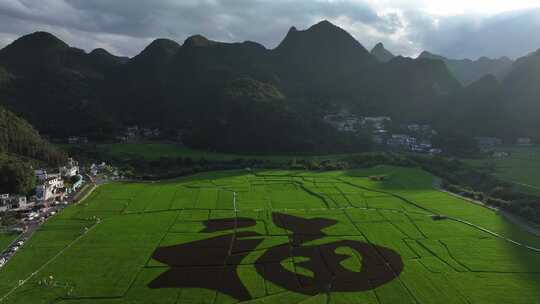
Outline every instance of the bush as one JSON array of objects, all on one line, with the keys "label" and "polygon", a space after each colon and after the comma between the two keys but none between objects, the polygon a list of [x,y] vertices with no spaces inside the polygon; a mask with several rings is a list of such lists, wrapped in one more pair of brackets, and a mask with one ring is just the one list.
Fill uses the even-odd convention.
[{"label": "bush", "polygon": [[369,179],[372,181],[384,181],[386,178],[386,176],[369,176]]},{"label": "bush", "polygon": [[486,202],[488,205],[497,207],[502,208],[507,208],[510,204],[509,202],[501,199],[490,197],[489,196],[486,200]]}]

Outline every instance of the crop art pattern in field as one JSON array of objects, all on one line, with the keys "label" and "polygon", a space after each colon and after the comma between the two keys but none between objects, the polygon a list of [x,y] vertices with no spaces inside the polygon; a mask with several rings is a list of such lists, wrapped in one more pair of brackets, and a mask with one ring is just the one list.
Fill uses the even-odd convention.
[{"label": "crop art pattern in field", "polygon": [[[204,173],[176,180],[148,183],[118,183],[99,186],[88,199],[48,220],[0,271],[0,303],[120,304],[239,303],[368,303],[372,304],[477,303],[538,303],[540,296],[540,254],[530,248],[540,248],[540,240],[512,225],[492,211],[432,189],[432,176],[418,169],[379,167],[357,171],[320,172],[286,171],[233,171]],[[385,180],[374,180],[369,176],[386,176]],[[526,248],[507,239],[532,247]]]},{"label": "crop art pattern in field", "polygon": [[[398,253],[390,249],[354,240],[342,240],[318,245],[304,246],[305,243],[324,238],[325,234],[322,229],[337,224],[336,220],[322,218],[306,219],[280,213],[272,213],[273,223],[291,232],[291,246],[287,243],[270,247],[255,262],[256,271],[265,279],[288,290],[308,295],[338,291],[359,292],[377,288],[395,279],[403,269],[403,262]],[[170,270],[162,274],[149,284],[150,288],[176,288],[196,287],[216,290],[242,301],[251,299],[249,292],[243,284],[237,274],[237,268],[245,257],[263,241],[262,234],[245,231],[172,246],[157,248],[152,257],[156,260],[169,266]],[[200,232],[215,232],[255,226],[256,220],[241,218],[231,218],[205,221],[206,228]],[[290,258],[304,260],[293,265],[305,268],[313,273],[313,277],[299,274],[289,270],[280,264]],[[360,269],[350,269],[340,264],[345,260],[353,257],[353,253],[362,260]],[[340,249],[350,249],[350,254],[341,254],[336,251]],[[191,270],[195,266],[201,266],[197,271]]]}]

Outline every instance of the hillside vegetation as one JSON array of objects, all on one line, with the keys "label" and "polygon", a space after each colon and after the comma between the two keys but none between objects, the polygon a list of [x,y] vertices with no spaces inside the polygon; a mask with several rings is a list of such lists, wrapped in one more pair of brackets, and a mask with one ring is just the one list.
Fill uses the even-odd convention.
[{"label": "hillside vegetation", "polygon": [[26,193],[32,189],[34,180],[34,173],[32,168],[32,164],[42,164],[54,166],[58,165],[66,161],[66,155],[41,138],[37,131],[27,122],[9,111],[0,106],[0,193]]},{"label": "hillside vegetation", "polygon": [[225,152],[249,153],[288,152],[341,152],[367,150],[370,140],[364,136],[347,136],[333,131],[331,127],[321,122],[323,115],[344,110],[362,116],[391,116],[396,126],[402,123],[430,123],[441,132],[455,137],[496,136],[511,142],[522,135],[540,139],[538,88],[536,81],[540,76],[538,51],[513,62],[507,59],[452,60],[425,52],[416,59],[394,56],[380,44],[371,53],[349,33],[327,21],[323,21],[301,31],[293,26],[274,50],[254,42],[226,43],[210,40],[200,35],[189,37],[181,44],[168,39],[158,39],[149,44],[141,53],[130,59],[113,55],[102,49],[87,52],[70,46],[51,34],[39,32],[21,37],[0,51],[0,81],[7,79],[0,87],[0,97],[8,108],[20,114],[44,134],[59,138],[76,135],[98,140],[112,139],[124,126],[135,125],[160,128],[170,135],[181,129],[194,147]]},{"label": "hillside vegetation", "polygon": [[26,121],[13,113],[0,106],[0,153],[11,154],[15,154],[19,156],[34,159],[53,164],[58,164],[65,160],[65,155],[59,151],[40,136],[38,132]]},{"label": "hillside vegetation", "polygon": [[[227,43],[211,41],[199,35],[188,38],[182,45],[168,39],[158,39],[128,61],[99,50],[88,53],[69,46],[50,34],[39,32],[22,37],[0,51],[0,64],[16,77],[0,92],[9,108],[24,116],[43,133],[55,137],[66,137],[70,135],[84,135],[94,139],[110,138],[122,126],[136,124],[170,131],[185,130],[193,146],[213,150],[243,152],[322,152],[364,150],[369,146],[369,138],[341,135],[320,121],[325,112],[346,109],[365,115],[390,115],[404,119],[425,119],[435,111],[435,104],[448,93],[460,87],[440,62],[398,59],[382,64],[347,32],[325,20],[304,30],[291,29],[277,48],[270,50],[255,42]],[[264,99],[274,102],[259,102]]]}]

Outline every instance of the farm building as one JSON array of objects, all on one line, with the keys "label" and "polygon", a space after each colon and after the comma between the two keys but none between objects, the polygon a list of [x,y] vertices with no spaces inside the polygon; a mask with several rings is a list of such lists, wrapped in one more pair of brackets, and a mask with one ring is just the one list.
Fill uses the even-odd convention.
[{"label": "farm building", "polygon": [[369,125],[371,125],[374,129],[378,130],[382,130],[385,128],[385,124],[388,124],[392,122],[392,118],[384,116],[380,116],[378,117],[364,117],[362,120],[362,125],[365,127]]},{"label": "farm building", "polygon": [[527,137],[522,137],[517,139],[517,144],[520,145],[531,145],[532,143],[532,139]]}]

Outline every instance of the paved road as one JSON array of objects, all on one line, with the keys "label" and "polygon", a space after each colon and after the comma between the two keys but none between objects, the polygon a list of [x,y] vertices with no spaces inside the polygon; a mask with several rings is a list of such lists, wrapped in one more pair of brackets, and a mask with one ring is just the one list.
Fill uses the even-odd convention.
[{"label": "paved road", "polygon": [[25,242],[32,236],[34,232],[38,230],[41,225],[50,217],[58,213],[69,205],[73,203],[73,200],[79,192],[74,195],[70,195],[66,201],[68,203],[67,205],[63,203],[49,207],[45,209],[38,211],[39,216],[33,219],[25,221],[26,229],[6,248],[0,253],[0,258],[4,258],[6,262],[18,251],[13,249],[16,247],[21,247],[17,244],[21,241]]},{"label": "paved road", "polygon": [[22,247],[17,244],[20,242],[26,242],[32,235],[41,225],[45,220],[47,218],[51,216],[53,212],[57,213],[66,206],[64,205],[57,205],[49,208],[43,212],[39,212],[39,216],[37,218],[25,221],[26,228],[11,244],[0,253],[0,258],[4,258],[7,262],[16,252],[15,248]]},{"label": "paved road", "polygon": [[[4,251],[0,252],[0,258],[5,258],[7,262],[16,252],[13,248],[21,246],[16,245],[21,241],[25,242],[32,236],[34,232],[38,230],[41,225],[45,222],[45,220],[51,216],[53,212],[56,214],[60,212],[60,211],[73,203],[78,197],[78,196],[85,187],[81,187],[77,193],[69,196],[66,201],[68,204],[61,204],[52,206],[43,211],[43,209],[38,212],[39,216],[36,218],[25,222],[26,228]],[[88,185],[95,187],[110,182],[109,180],[98,177],[93,177],[87,174],[86,176],[90,182]],[[83,199],[87,196],[85,196],[80,199]],[[89,193],[91,193],[92,189]]]}]

